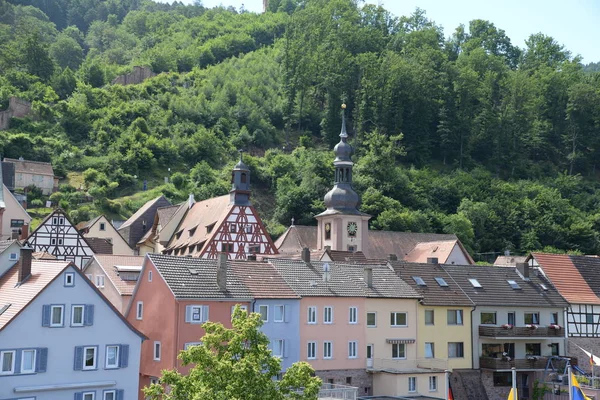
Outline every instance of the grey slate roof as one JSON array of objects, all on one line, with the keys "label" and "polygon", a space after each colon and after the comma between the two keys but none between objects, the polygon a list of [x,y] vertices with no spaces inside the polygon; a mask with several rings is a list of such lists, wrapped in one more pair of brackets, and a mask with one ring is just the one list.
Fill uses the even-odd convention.
[{"label": "grey slate roof", "polygon": [[1,180],[8,189],[12,192],[15,188],[15,164],[8,162],[1,162],[1,169],[0,173],[2,176]]},{"label": "grey slate roof", "polygon": [[[389,262],[394,270],[402,280],[406,282],[418,293],[423,297],[423,305],[458,306],[474,306],[473,302],[458,284],[454,282],[450,276],[440,265],[434,264],[409,263],[401,261]],[[421,277],[427,286],[418,285],[412,277]],[[448,285],[447,287],[440,286],[435,278],[443,278]]]},{"label": "grey slate roof", "polygon": [[595,256],[568,256],[578,270],[580,274],[589,286],[596,296],[600,297],[600,258]]},{"label": "grey slate roof", "polygon": [[[515,267],[506,267],[471,265],[467,266],[443,265],[442,267],[454,282],[459,285],[475,305],[501,306],[536,307],[566,307],[568,304],[548,280],[531,269],[530,280],[526,281],[520,275]],[[506,280],[515,280],[521,289],[513,290]],[[469,278],[475,278],[481,284],[482,288],[476,288],[469,282]],[[539,284],[543,284],[549,289],[545,292]]]},{"label": "grey slate roof", "polygon": [[15,240],[0,240],[0,254],[1,254],[15,242],[17,241]]},{"label": "grey slate roof", "polygon": [[[253,298],[252,293],[233,272],[230,264],[227,280],[227,291],[224,292],[220,290],[217,284],[217,268],[218,260],[154,254],[149,254],[148,256],[174,294],[176,299],[249,299]],[[197,272],[194,275],[190,270]]]},{"label": "grey slate roof", "polygon": [[[280,259],[270,259],[269,262],[274,265],[288,285],[300,296],[329,296],[352,297],[421,298],[419,294],[414,291],[408,284],[400,279],[388,266],[380,265],[361,265],[314,261],[307,265],[304,261]],[[373,288],[368,288],[364,278],[364,271],[365,267],[373,268]],[[329,264],[330,272],[330,278],[326,283],[323,278],[324,264]]]}]

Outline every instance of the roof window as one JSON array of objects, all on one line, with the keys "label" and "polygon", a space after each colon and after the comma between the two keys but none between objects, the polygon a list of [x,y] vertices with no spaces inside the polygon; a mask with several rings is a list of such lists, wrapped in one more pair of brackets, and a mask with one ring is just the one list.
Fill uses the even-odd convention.
[{"label": "roof window", "polygon": [[548,291],[548,288],[545,284],[541,283],[540,282],[540,286],[544,291]]},{"label": "roof window", "polygon": [[419,276],[413,276],[412,278],[416,283],[417,285],[422,286],[427,286],[424,280]]},{"label": "roof window", "polygon": [[448,285],[444,278],[440,277],[436,277],[434,278],[441,288],[442,287],[448,287]]},{"label": "roof window", "polygon": [[482,288],[482,286],[478,281],[477,279],[473,278],[468,278],[469,282],[471,283],[474,288]]},{"label": "roof window", "polygon": [[515,280],[507,280],[508,284],[510,285],[512,289],[518,290],[522,289],[521,288]]}]

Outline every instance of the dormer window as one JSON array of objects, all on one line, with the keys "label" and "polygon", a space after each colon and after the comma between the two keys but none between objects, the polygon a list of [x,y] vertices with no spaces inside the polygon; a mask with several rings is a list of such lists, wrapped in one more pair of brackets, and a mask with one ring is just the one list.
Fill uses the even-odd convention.
[{"label": "dormer window", "polygon": [[215,225],[215,223],[213,223],[211,224],[206,226],[206,229],[207,233],[211,233]]},{"label": "dormer window", "polygon": [[190,237],[194,236],[194,235],[196,231],[196,227],[193,228],[189,230],[189,235]]}]

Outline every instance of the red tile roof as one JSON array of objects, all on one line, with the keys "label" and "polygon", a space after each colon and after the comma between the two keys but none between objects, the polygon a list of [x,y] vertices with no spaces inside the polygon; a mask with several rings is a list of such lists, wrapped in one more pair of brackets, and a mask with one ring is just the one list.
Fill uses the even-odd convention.
[{"label": "red tile roof", "polygon": [[544,273],[557,289],[562,296],[570,303],[581,304],[600,304],[600,300],[582,276],[568,255],[556,254],[532,253],[532,254]]},{"label": "red tile roof", "polygon": [[423,242],[419,243],[404,257],[404,261],[416,263],[427,263],[427,258],[438,258],[438,262],[441,264],[445,264],[452,251],[457,243],[457,240],[447,240],[443,241]]},{"label": "red tile roof", "polygon": [[100,268],[105,272],[107,277],[111,281],[118,292],[123,296],[132,295],[137,282],[138,281],[124,280],[120,278],[119,273],[115,267],[118,266],[139,266],[140,270],[143,264],[144,256],[107,255],[102,255],[96,254],[92,260],[95,259]]}]

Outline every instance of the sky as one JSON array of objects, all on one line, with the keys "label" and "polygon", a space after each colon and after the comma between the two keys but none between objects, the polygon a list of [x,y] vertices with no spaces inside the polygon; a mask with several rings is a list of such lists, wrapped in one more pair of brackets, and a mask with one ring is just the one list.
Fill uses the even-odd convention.
[{"label": "sky", "polygon": [[[368,3],[380,4],[396,16],[410,15],[418,6],[426,11],[429,18],[444,28],[445,35],[449,36],[460,23],[468,26],[469,20],[482,19],[490,21],[498,28],[503,29],[514,45],[524,48],[526,40],[531,34],[541,32],[554,38],[574,55],[582,55],[584,63],[600,62],[600,1],[596,0],[505,0],[501,1],[479,0],[387,0],[373,1],[369,0]],[[204,7],[225,6],[233,6],[238,9],[243,5],[247,11],[262,12],[262,0],[201,0]],[[190,5],[194,0],[181,0]],[[169,0],[155,0],[163,2],[172,2]]]}]

